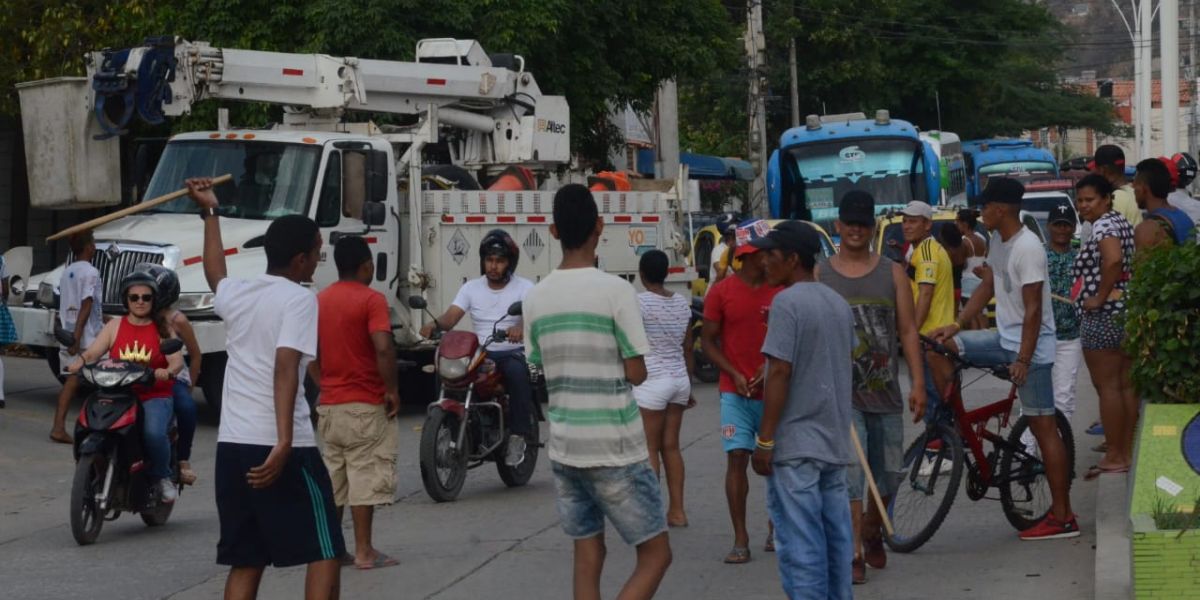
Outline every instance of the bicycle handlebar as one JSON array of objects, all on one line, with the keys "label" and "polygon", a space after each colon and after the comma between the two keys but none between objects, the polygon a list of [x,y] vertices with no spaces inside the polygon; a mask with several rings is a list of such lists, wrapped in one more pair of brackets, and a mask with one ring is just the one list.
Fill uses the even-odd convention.
[{"label": "bicycle handlebar", "polygon": [[950,349],[943,344],[931,338],[924,335],[919,335],[922,345],[928,349],[951,360],[956,366],[960,370],[971,368],[989,372],[994,376],[1002,380],[1011,381],[1011,376],[1007,366],[990,366],[977,364],[963,358],[956,352]]}]

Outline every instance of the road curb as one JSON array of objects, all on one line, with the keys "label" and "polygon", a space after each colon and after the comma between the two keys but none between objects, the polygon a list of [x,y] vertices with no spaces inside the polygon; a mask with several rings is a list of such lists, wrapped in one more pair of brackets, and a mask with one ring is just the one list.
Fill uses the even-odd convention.
[{"label": "road curb", "polygon": [[1132,600],[1132,562],[1131,525],[1128,513],[1130,495],[1128,474],[1103,474],[1097,480],[1096,519],[1095,600]]}]

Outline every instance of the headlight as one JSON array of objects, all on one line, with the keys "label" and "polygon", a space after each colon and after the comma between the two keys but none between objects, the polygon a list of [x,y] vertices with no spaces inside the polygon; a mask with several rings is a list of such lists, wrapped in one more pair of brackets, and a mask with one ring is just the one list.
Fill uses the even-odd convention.
[{"label": "headlight", "polygon": [[43,282],[39,286],[36,299],[39,304],[49,307],[54,305],[55,290],[53,285],[47,282]]},{"label": "headlight", "polygon": [[84,369],[83,376],[85,380],[98,387],[105,388],[120,386],[129,373],[118,371],[97,370],[88,368]]},{"label": "headlight", "polygon": [[439,358],[438,367],[439,376],[449,380],[456,380],[460,379],[466,375],[472,357],[469,356],[456,359]]},{"label": "headlight", "polygon": [[202,293],[185,293],[181,294],[177,303],[177,307],[180,311],[189,312],[195,312],[212,310],[215,294],[208,292]]}]

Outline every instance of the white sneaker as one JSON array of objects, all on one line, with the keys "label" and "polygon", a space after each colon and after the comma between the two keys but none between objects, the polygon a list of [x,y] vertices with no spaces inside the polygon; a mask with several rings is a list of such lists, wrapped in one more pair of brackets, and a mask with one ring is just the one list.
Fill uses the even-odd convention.
[{"label": "white sneaker", "polygon": [[[938,457],[936,454],[925,458],[922,463],[919,469],[919,475],[923,477],[927,477],[932,475],[934,468],[934,464]],[[939,470],[940,474],[950,473],[953,468],[953,461],[948,457],[942,457],[942,461]]]},{"label": "white sneaker", "polygon": [[515,468],[524,462],[527,444],[523,436],[513,434],[509,437],[507,445],[506,459],[505,460],[507,466]]},{"label": "white sneaker", "polygon": [[175,502],[178,496],[178,490],[169,478],[160,479],[159,485],[160,501],[164,504],[171,504]]}]

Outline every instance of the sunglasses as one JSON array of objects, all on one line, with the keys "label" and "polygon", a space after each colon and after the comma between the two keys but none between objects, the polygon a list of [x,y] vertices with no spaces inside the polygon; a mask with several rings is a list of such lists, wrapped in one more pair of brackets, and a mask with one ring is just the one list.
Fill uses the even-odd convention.
[{"label": "sunglasses", "polygon": [[130,303],[139,302],[144,302],[148,303],[152,301],[154,297],[153,294],[144,294],[140,295],[136,294],[131,294],[126,298]]}]

